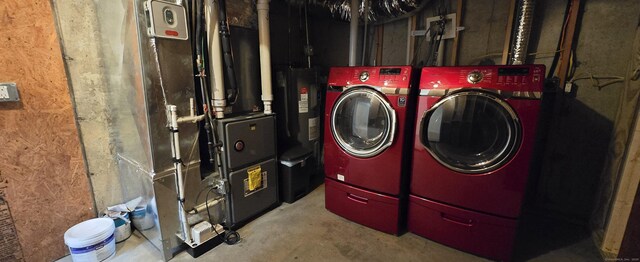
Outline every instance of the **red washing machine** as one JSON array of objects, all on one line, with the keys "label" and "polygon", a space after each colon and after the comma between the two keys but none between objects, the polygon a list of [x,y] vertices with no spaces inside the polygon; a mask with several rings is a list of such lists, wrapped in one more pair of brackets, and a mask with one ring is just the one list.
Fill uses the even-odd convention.
[{"label": "red washing machine", "polygon": [[427,67],[422,69],[417,110],[408,214],[408,227],[409,231],[452,247],[492,259],[509,260],[512,252],[518,219],[524,195],[532,157],[537,123],[540,110],[545,67],[540,65],[514,66]]},{"label": "red washing machine", "polygon": [[[357,223],[391,234],[398,234],[406,217],[405,209],[408,186],[409,157],[403,157],[411,147],[410,139],[413,135],[413,120],[415,116],[411,92],[413,74],[410,65],[396,67],[337,67],[330,70],[326,99],[324,141],[325,187],[325,207],[332,212]],[[414,86],[415,94],[418,89]]]}]

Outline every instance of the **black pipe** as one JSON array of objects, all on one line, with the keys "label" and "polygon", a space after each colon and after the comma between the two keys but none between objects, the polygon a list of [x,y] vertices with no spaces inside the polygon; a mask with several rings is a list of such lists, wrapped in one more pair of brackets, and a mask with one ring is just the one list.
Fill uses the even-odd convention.
[{"label": "black pipe", "polygon": [[203,112],[205,115],[205,119],[204,128],[206,132],[207,144],[207,149],[209,156],[209,164],[215,164],[214,157],[216,155],[214,148],[217,141],[212,129],[212,121],[210,100],[208,94],[209,90],[208,89],[204,65],[205,55],[203,52],[203,45],[205,45],[203,39],[204,33],[204,0],[197,0],[195,4],[196,12],[195,22],[196,24],[195,41],[197,65],[197,77],[200,79],[199,84],[202,102]]},{"label": "black pipe", "polygon": [[237,82],[235,75],[233,54],[232,52],[229,27],[227,19],[226,4],[226,0],[219,0],[219,19],[221,42],[222,47],[225,73],[227,78],[228,84],[226,91],[227,95],[227,104],[234,104],[236,100],[238,95],[238,91]]}]

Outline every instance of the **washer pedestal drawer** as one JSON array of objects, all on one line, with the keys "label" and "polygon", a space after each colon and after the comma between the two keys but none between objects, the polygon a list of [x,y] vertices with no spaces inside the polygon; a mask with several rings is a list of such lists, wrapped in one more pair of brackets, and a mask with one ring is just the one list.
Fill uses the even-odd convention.
[{"label": "washer pedestal drawer", "polygon": [[408,223],[408,230],[416,234],[457,249],[495,260],[506,261],[510,260],[514,244],[518,220],[499,217],[467,210],[432,201],[412,195],[409,198]]},{"label": "washer pedestal drawer", "polygon": [[328,210],[334,213],[352,221],[389,234],[398,234],[399,228],[399,200],[398,198],[376,193],[353,187],[331,179],[325,178],[325,205]]}]

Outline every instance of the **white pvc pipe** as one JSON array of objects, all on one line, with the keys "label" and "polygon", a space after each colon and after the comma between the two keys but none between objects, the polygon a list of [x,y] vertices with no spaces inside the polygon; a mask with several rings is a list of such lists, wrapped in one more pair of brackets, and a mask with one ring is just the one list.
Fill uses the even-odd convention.
[{"label": "white pvc pipe", "polygon": [[363,40],[362,51],[361,66],[365,66],[365,61],[367,45],[368,29],[368,23],[369,5],[369,1],[367,0],[363,0],[364,4],[364,12],[363,17],[364,21]]},{"label": "white pvc pipe", "polygon": [[271,61],[270,52],[270,41],[269,18],[269,0],[258,0],[256,5],[258,14],[259,43],[262,89],[262,100],[264,104],[264,114],[272,114],[271,104],[273,100],[272,89]]},{"label": "white pvc pipe", "polygon": [[188,123],[186,122],[196,123],[203,120],[204,119],[206,115],[202,114],[204,115],[198,115],[186,117],[181,117],[176,121],[179,123]]},{"label": "white pvc pipe", "polygon": [[209,60],[211,64],[210,68],[211,92],[213,110],[216,118],[224,118],[224,110],[226,106],[225,90],[224,85],[222,54],[219,30],[218,13],[218,4],[213,0],[205,0],[205,15],[207,36],[208,48],[210,58]]},{"label": "white pvc pipe", "polygon": [[359,13],[358,9],[359,9],[359,0],[351,0],[351,15],[350,30],[349,53],[349,66],[356,66],[356,59],[357,45],[358,31]]},{"label": "white pvc pipe", "polygon": [[176,179],[176,189],[179,197],[178,202],[178,209],[181,226],[183,233],[184,241],[188,243],[192,243],[190,232],[190,228],[187,222],[187,218],[186,213],[183,207],[184,199],[184,184],[182,173],[182,165],[180,162],[181,158],[179,136],[178,130],[178,126],[177,107],[174,105],[169,105],[168,109],[170,113],[170,128],[172,136],[171,143],[172,154],[174,159],[174,163]]},{"label": "white pvc pipe", "polygon": [[180,117],[177,119],[177,123],[182,123],[189,122],[196,123],[202,120],[203,120],[206,115],[205,114],[201,115],[196,115],[196,111],[194,99],[192,98],[190,98],[190,115],[186,117]]}]

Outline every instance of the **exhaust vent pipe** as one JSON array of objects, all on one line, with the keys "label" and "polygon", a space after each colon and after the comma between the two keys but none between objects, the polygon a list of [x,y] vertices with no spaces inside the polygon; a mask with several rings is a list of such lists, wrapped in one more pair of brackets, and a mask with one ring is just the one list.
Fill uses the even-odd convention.
[{"label": "exhaust vent pipe", "polygon": [[351,0],[351,6],[350,10],[351,14],[350,29],[349,54],[349,66],[356,66],[356,62],[357,42],[358,36],[359,14],[359,9],[358,11],[359,4],[359,0]]},{"label": "exhaust vent pipe", "polygon": [[531,29],[534,9],[535,7],[535,0],[520,0],[518,8],[517,23],[515,29],[515,38],[514,43],[512,49],[512,54],[511,65],[520,65],[526,63],[527,54],[527,50]]},{"label": "exhaust vent pipe", "polygon": [[273,100],[272,89],[272,79],[270,49],[269,11],[269,0],[258,0],[256,6],[257,6],[258,18],[259,44],[260,61],[262,93],[262,99],[264,106],[264,114],[272,114],[272,110],[271,105]]},{"label": "exhaust vent pipe", "polygon": [[224,110],[227,104],[226,102],[225,95],[223,69],[221,40],[219,32],[220,30],[218,15],[218,5],[212,0],[206,0],[205,7],[207,38],[210,59],[208,60],[213,64],[210,67],[211,91],[213,109],[216,118],[224,118]]}]

